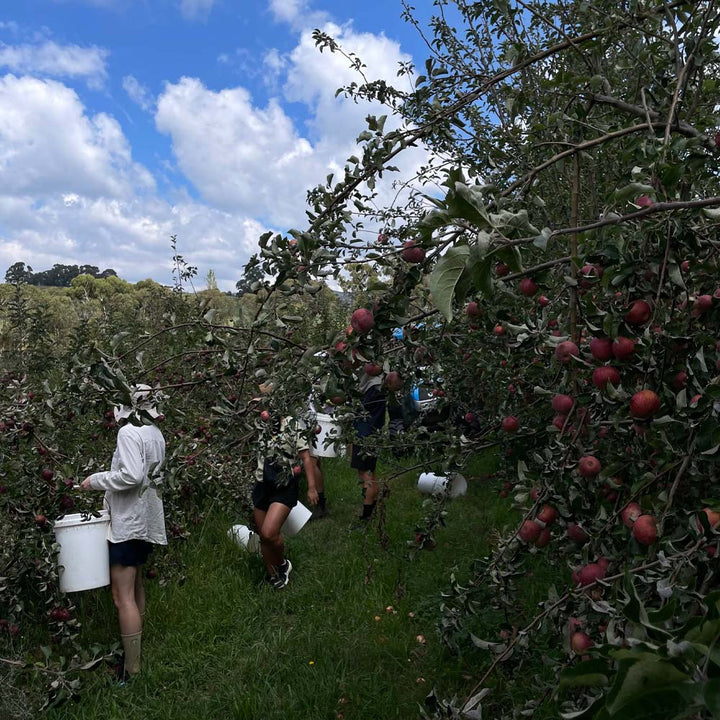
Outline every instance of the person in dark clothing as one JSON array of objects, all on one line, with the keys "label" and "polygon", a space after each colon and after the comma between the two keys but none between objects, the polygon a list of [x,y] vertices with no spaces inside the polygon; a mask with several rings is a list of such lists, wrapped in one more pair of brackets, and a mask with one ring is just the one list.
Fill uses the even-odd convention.
[{"label": "person in dark clothing", "polygon": [[[358,389],[362,397],[363,413],[355,418],[353,425],[357,439],[361,440],[379,431],[384,427],[387,401],[382,391],[382,379],[377,376],[370,376],[363,372],[358,383]],[[351,467],[358,471],[358,479],[363,489],[363,505],[360,520],[365,521],[369,520],[376,506],[379,488],[376,472],[377,457],[369,452],[363,445],[356,442],[352,445]]]}]

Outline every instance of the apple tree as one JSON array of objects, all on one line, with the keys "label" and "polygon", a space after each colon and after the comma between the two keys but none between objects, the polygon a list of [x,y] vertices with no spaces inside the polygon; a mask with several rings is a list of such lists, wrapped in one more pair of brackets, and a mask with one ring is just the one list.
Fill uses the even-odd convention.
[{"label": "apple tree", "polygon": [[[283,237],[267,238],[263,255],[270,269],[300,277],[340,272],[345,262],[372,261],[391,277],[386,292],[373,303],[373,330],[339,339],[334,347],[351,363],[361,360],[379,364],[391,389],[400,389],[427,357],[443,372],[443,401],[481,420],[473,433],[450,412],[440,461],[449,469],[478,447],[497,446],[506,485],[523,517],[477,566],[466,587],[454,584],[443,604],[442,632],[451,648],[467,643],[489,651],[472,692],[458,703],[429,698],[428,713],[434,717],[479,716],[480,706],[494,717],[560,712],[566,717],[637,717],[640,710],[657,718],[716,715],[719,667],[712,652],[718,638],[716,465],[720,450],[718,223],[720,218],[717,31],[720,9],[715,2],[549,2],[490,0],[470,4],[439,2],[426,39],[431,54],[410,93],[373,81],[342,89],[348,94],[385,103],[396,128],[386,131],[387,117],[371,117],[343,174],[310,192],[310,227],[293,233],[303,260],[298,266],[282,253]],[[406,206],[376,209],[380,191],[398,156],[421,143],[429,150]],[[534,697],[519,707],[492,689],[497,676],[523,680],[537,646],[565,649],[547,656],[554,677],[533,676]],[[536,614],[524,617],[516,600],[537,555],[556,570]],[[494,609],[513,632],[480,640],[475,608]],[[331,37],[315,32],[322,51],[344,52]],[[389,337],[396,325],[406,328],[404,342],[395,347]]]}]

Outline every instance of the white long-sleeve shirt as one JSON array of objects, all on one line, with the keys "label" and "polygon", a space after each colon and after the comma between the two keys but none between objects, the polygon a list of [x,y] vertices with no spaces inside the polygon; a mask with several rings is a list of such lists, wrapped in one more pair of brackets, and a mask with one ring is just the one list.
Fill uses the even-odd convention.
[{"label": "white long-sleeve shirt", "polygon": [[111,521],[107,539],[116,543],[134,539],[144,540],[156,544],[167,544],[162,500],[157,493],[156,486],[161,480],[165,455],[165,440],[159,429],[153,425],[137,426],[128,423],[119,430],[110,470],[89,475],[91,488],[105,490],[104,503],[110,514]]}]

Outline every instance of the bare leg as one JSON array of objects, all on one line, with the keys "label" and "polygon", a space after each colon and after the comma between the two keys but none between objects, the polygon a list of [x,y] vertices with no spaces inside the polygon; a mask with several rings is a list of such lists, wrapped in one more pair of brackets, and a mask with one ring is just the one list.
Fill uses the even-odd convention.
[{"label": "bare leg", "polygon": [[117,610],[121,636],[141,632],[141,620],[135,592],[136,577],[139,573],[137,568],[133,566],[111,565],[111,588],[113,600]]},{"label": "bare leg", "polygon": [[281,565],[284,559],[284,541],[280,529],[290,513],[290,508],[282,503],[272,503],[267,512],[255,510],[255,519],[261,543],[261,552],[265,566],[269,575],[273,576],[277,567]]},{"label": "bare leg", "polygon": [[358,476],[363,488],[363,505],[372,505],[377,501],[379,486],[376,475],[374,471],[358,471]]},{"label": "bare leg", "polygon": [[119,565],[115,564],[110,567],[111,583],[111,589],[114,603],[117,609],[120,629],[120,633],[125,653],[124,671],[130,675],[137,675],[140,671],[142,624],[140,612],[137,605],[135,592],[136,582],[139,571],[137,567]]}]

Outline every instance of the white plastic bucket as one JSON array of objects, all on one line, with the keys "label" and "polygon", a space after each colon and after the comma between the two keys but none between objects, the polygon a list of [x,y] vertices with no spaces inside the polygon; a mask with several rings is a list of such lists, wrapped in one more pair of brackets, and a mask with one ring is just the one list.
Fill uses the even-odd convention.
[{"label": "white plastic bucket", "polygon": [[292,509],[281,529],[282,533],[289,537],[295,536],[309,520],[312,514],[310,510],[299,501]]},{"label": "white plastic bucket", "polygon": [[83,515],[79,513],[67,515],[54,523],[54,531],[59,550],[58,558],[59,576],[59,585],[61,592],[73,592],[87,590],[109,585],[110,581],[110,574],[107,532],[110,521],[109,514],[104,509],[98,517],[90,517],[87,521],[82,520]]},{"label": "white plastic bucket", "polygon": [[449,483],[449,497],[455,497],[466,494],[467,490],[467,483],[464,477],[458,473],[452,473],[449,477],[439,476],[433,473],[423,473],[419,476],[418,487],[421,493],[434,495],[446,492]]},{"label": "white plastic bucket", "polygon": [[334,421],[333,416],[322,413],[317,413],[316,416],[317,423],[320,430],[317,434],[312,454],[317,457],[336,457],[341,451],[337,440],[333,442],[325,442],[334,438],[339,438],[341,431],[340,425]]},{"label": "white plastic bucket", "polygon": [[259,551],[259,536],[245,525],[238,524],[231,527],[228,531],[228,537],[235,542],[245,548],[251,553],[255,553]]}]

